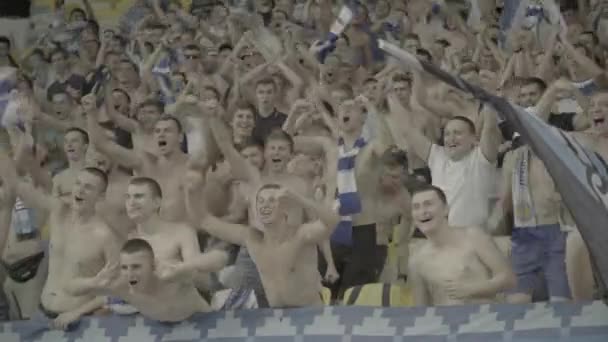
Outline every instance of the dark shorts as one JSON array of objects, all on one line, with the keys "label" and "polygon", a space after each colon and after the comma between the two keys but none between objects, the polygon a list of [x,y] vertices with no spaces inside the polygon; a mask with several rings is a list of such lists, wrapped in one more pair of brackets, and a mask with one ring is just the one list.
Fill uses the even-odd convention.
[{"label": "dark shorts", "polygon": [[387,246],[380,246],[376,245],[376,224],[370,224],[353,227],[352,242],[352,246],[348,246],[332,245],[332,252],[337,269],[340,275],[339,284],[335,284],[332,290],[337,290],[340,297],[347,288],[377,282],[384,266],[387,254]]},{"label": "dark shorts", "polygon": [[544,225],[531,228],[515,228],[512,232],[512,249],[511,260],[514,271],[517,276],[517,288],[510,293],[519,293],[532,294],[537,287],[539,273],[543,276],[547,286],[549,296],[567,298],[571,296],[566,274],[565,257],[566,232],[562,232],[558,224]]}]

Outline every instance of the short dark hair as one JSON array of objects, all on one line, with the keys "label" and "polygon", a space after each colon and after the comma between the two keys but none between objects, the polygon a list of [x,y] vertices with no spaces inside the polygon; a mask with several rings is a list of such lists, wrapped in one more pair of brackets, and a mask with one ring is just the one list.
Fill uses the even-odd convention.
[{"label": "short dark hair", "polygon": [[116,92],[120,93],[126,97],[128,102],[131,103],[131,98],[129,94],[124,90],[120,88],[116,88],[112,90],[112,93]]},{"label": "short dark hair", "polygon": [[[98,22],[94,20],[90,19],[88,19],[87,22],[87,28],[91,28],[96,36],[99,36],[100,27]],[[86,13],[85,16],[86,18]]]},{"label": "short dark hair", "polygon": [[0,43],[5,43],[8,47],[10,50],[11,46],[11,42],[9,38],[5,36],[0,36]]},{"label": "short dark hair", "polygon": [[470,61],[471,62],[466,62],[461,65],[460,72],[458,73],[462,74],[466,73],[471,72],[479,73],[480,69],[478,65],[474,62]]},{"label": "short dark hair", "polygon": [[280,128],[274,128],[266,138],[264,142],[265,147],[270,141],[275,140],[281,140],[287,142],[289,146],[290,150],[290,152],[293,152],[294,148],[294,142],[292,137],[287,133]]},{"label": "short dark hair", "polygon": [[258,190],[256,194],[256,198],[261,191],[269,189],[280,189],[281,187],[282,186],[276,183],[268,183],[263,185],[258,189]]},{"label": "short dark hair", "polygon": [[369,77],[365,79],[362,84],[365,85],[367,85],[369,83],[378,83],[378,80],[376,78],[372,77]]},{"label": "short dark hair", "polygon": [[251,113],[255,115],[256,111],[255,107],[250,103],[246,101],[238,101],[235,106],[234,108],[234,112],[241,110],[244,110],[251,111]]},{"label": "short dark hair", "polygon": [[264,77],[266,78],[262,78],[257,81],[255,86],[256,90],[260,85],[264,85],[271,84],[276,91],[276,87],[277,87],[273,79],[269,77]]},{"label": "short dark hair", "polygon": [[145,26],[146,31],[147,30],[166,30],[167,28],[167,26],[159,22],[152,22]]},{"label": "short dark hair", "polygon": [[72,132],[76,132],[80,134],[82,136],[84,143],[88,145],[89,143],[89,137],[88,133],[84,130],[78,127],[70,127],[65,131],[64,136]]},{"label": "short dark hair", "polygon": [[202,86],[201,93],[204,91],[209,91],[213,92],[215,96],[218,101],[221,99],[220,93],[218,89],[216,87],[208,85]]},{"label": "short dark hair", "polygon": [[189,50],[195,50],[201,52],[201,50],[200,46],[193,44],[188,44],[190,45],[186,45],[183,49],[184,51]]},{"label": "short dark hair", "polygon": [[392,146],[385,150],[380,159],[380,163],[385,166],[390,167],[399,167],[403,168],[407,170],[408,168],[408,162],[407,153],[395,146]]},{"label": "short dark hair", "polygon": [[145,107],[153,106],[154,107],[162,114],[164,111],[164,105],[159,100],[155,99],[147,99],[139,104],[138,109],[139,110]]},{"label": "short dark hair", "polygon": [[105,192],[107,188],[109,182],[107,174],[103,171],[98,168],[92,167],[87,167],[82,170],[86,172],[87,172],[97,177],[102,180],[102,192]]},{"label": "short dark hair", "polygon": [[119,63],[124,64],[129,64],[134,71],[139,74],[139,69],[138,65],[131,60],[132,59],[126,58],[122,58],[119,62]]},{"label": "short dark hair", "polygon": [[129,185],[133,185],[140,186],[144,185],[148,187],[151,191],[154,197],[161,198],[162,198],[162,191],[160,186],[158,182],[152,178],[148,177],[134,177],[129,183]]},{"label": "short dark hair", "polygon": [[85,18],[86,20],[87,16],[86,12],[82,9],[78,7],[76,8],[74,8],[70,13],[70,17],[74,15],[76,13],[81,13]]},{"label": "short dark hair", "polygon": [[545,81],[537,77],[527,77],[521,79],[520,82],[521,87],[534,84],[538,86],[541,92],[544,93],[547,88],[547,85]]},{"label": "short dark hair", "polygon": [[163,121],[173,121],[178,130],[178,133],[183,133],[183,127],[179,119],[176,117],[172,115],[164,114],[166,115],[161,115],[161,116],[157,121],[157,123]]},{"label": "short dark hair", "polygon": [[422,185],[415,187],[412,191],[412,199],[416,194],[426,192],[435,192],[439,198],[443,203],[447,205],[447,198],[443,190],[436,186],[428,184],[422,184]]},{"label": "short dark hair", "polygon": [[69,53],[64,49],[60,47],[59,47],[57,48],[56,48],[49,53],[49,60],[52,60],[52,57],[56,55],[57,54],[61,54],[63,58],[67,59],[69,57]]},{"label": "short dark hair", "polygon": [[446,127],[448,123],[452,121],[460,121],[464,123],[468,128],[470,132],[470,133],[475,134],[476,132],[476,128],[474,122],[468,118],[463,116],[452,116],[446,123]]},{"label": "short dark hair", "polygon": [[451,45],[449,41],[445,39],[441,38],[440,39],[436,39],[435,42],[436,43],[442,45],[444,47],[449,47]]},{"label": "short dark hair", "polygon": [[409,33],[411,34],[407,34],[403,37],[403,41],[410,40],[415,40],[419,42],[420,42],[420,39],[418,35],[413,33]]},{"label": "short dark hair", "polygon": [[432,62],[433,60],[433,58],[430,52],[427,50],[423,48],[418,48],[416,51],[416,55],[424,57],[427,60],[425,61]]},{"label": "short dark hair", "polygon": [[392,82],[396,83],[397,82],[402,82],[407,83],[411,85],[412,83],[412,79],[410,75],[402,73],[396,73],[392,78]]},{"label": "short dark hair", "polygon": [[218,50],[218,52],[220,52],[224,50],[228,50],[232,51],[233,50],[233,46],[231,44],[227,43],[222,43],[224,44],[219,45]]},{"label": "short dark hair", "polygon": [[130,239],[126,241],[123,245],[121,249],[121,253],[133,254],[137,252],[144,251],[149,253],[154,256],[153,248],[145,239],[137,238],[133,238],[135,239]]}]

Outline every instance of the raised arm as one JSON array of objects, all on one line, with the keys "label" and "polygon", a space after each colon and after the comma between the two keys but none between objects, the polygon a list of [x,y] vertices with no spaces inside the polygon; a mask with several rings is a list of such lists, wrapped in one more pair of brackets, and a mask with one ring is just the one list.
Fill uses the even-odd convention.
[{"label": "raised arm", "polygon": [[211,131],[218,147],[230,165],[234,176],[238,179],[248,182],[251,184],[257,184],[260,180],[260,175],[259,171],[255,170],[254,166],[247,162],[234,147],[230,134],[226,126],[219,117],[212,117],[209,122],[210,122]]},{"label": "raised arm", "polygon": [[243,225],[228,223],[214,216],[208,211],[207,204],[202,201],[202,189],[204,185],[202,172],[197,172],[190,170],[187,175],[186,186],[186,207],[190,220],[194,222],[201,222],[197,228],[221,240],[234,244],[245,246],[249,232],[249,227]]},{"label": "raised arm", "polygon": [[306,212],[310,211],[314,217],[318,217],[317,221],[303,224],[298,230],[297,237],[300,243],[309,244],[318,244],[329,238],[329,237],[338,224],[340,219],[329,200],[318,202],[312,199],[307,198],[300,194],[287,188],[282,188],[280,196],[280,200],[285,201],[291,201],[302,207]]},{"label": "raised arm", "polygon": [[202,272],[206,273],[218,271],[225,266],[228,260],[228,256],[226,252],[221,250],[213,250],[205,253],[201,253],[199,245],[199,241],[193,229],[188,226],[184,226],[176,228],[176,233],[180,235],[180,248],[183,261],[175,264],[161,264],[157,273],[161,279],[169,281],[184,279],[191,279],[195,272]]},{"label": "raised arm", "polygon": [[484,117],[482,131],[481,129],[480,147],[481,151],[487,160],[491,163],[496,163],[498,152],[498,148],[501,142],[502,136],[497,123],[497,115],[493,109],[486,105],[481,113]]},{"label": "raised arm", "polygon": [[426,137],[418,127],[411,125],[412,120],[410,114],[398,101],[392,93],[387,98],[391,115],[398,126],[398,129],[402,130],[405,134],[406,143],[407,143],[409,151],[415,153],[420,158],[426,162],[428,160],[432,144],[431,140]]},{"label": "raised arm", "polygon": [[29,206],[41,211],[49,212],[52,207],[52,200],[50,196],[35,187],[31,184],[23,181],[19,178],[13,161],[4,149],[0,148],[0,176],[4,181],[4,186],[9,186],[13,188],[18,197],[22,200]]},{"label": "raised arm", "polygon": [[449,102],[437,101],[430,100],[428,97],[428,88],[426,83],[422,75],[418,72],[414,71],[413,73],[412,94],[415,100],[425,109],[437,116],[441,118],[451,118],[457,110],[453,107],[455,106]]},{"label": "raised arm", "polygon": [[113,89],[110,87],[105,87],[105,107],[106,113],[109,119],[120,128],[130,133],[136,133],[140,129],[140,125],[137,121],[126,116],[118,112],[115,108],[115,102],[113,96]]},{"label": "raised arm", "polygon": [[86,95],[82,100],[83,107],[87,115],[87,129],[92,143],[97,149],[122,166],[134,170],[139,170],[143,165],[142,161],[134,150],[126,149],[112,141],[112,140],[103,133],[103,129],[99,126],[98,119],[98,111],[96,105],[96,98],[92,95]]}]

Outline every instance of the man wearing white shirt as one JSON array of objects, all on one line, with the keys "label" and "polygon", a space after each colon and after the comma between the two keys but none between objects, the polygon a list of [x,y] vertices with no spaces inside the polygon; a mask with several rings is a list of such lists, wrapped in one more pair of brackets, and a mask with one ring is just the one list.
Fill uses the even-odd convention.
[{"label": "man wearing white shirt", "polygon": [[451,226],[463,227],[470,226],[484,227],[489,216],[490,197],[493,193],[496,176],[496,164],[500,135],[497,124],[496,114],[486,107],[481,114],[485,116],[481,133],[481,140],[477,142],[475,124],[467,118],[460,116],[454,116],[445,124],[444,147],[435,144],[418,129],[410,125],[409,113],[401,109],[397,101],[389,99],[389,104],[394,121],[403,132],[408,144],[410,153],[414,153],[428,164],[431,171],[433,185],[437,186],[445,192],[449,207],[449,214],[448,221]]}]

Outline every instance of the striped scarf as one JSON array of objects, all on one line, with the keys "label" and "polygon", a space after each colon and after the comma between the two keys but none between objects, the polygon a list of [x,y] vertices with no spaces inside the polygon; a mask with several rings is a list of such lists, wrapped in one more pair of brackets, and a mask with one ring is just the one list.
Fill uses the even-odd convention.
[{"label": "striped scarf", "polygon": [[339,213],[341,216],[341,220],[332,236],[332,241],[341,244],[348,245],[352,245],[352,216],[361,212],[362,208],[361,200],[357,191],[357,187],[355,173],[355,162],[359,151],[368,144],[364,137],[361,137],[356,140],[352,149],[347,152],[344,145],[344,140],[340,137],[339,144],[339,153],[337,179],[337,201],[339,204]]}]

